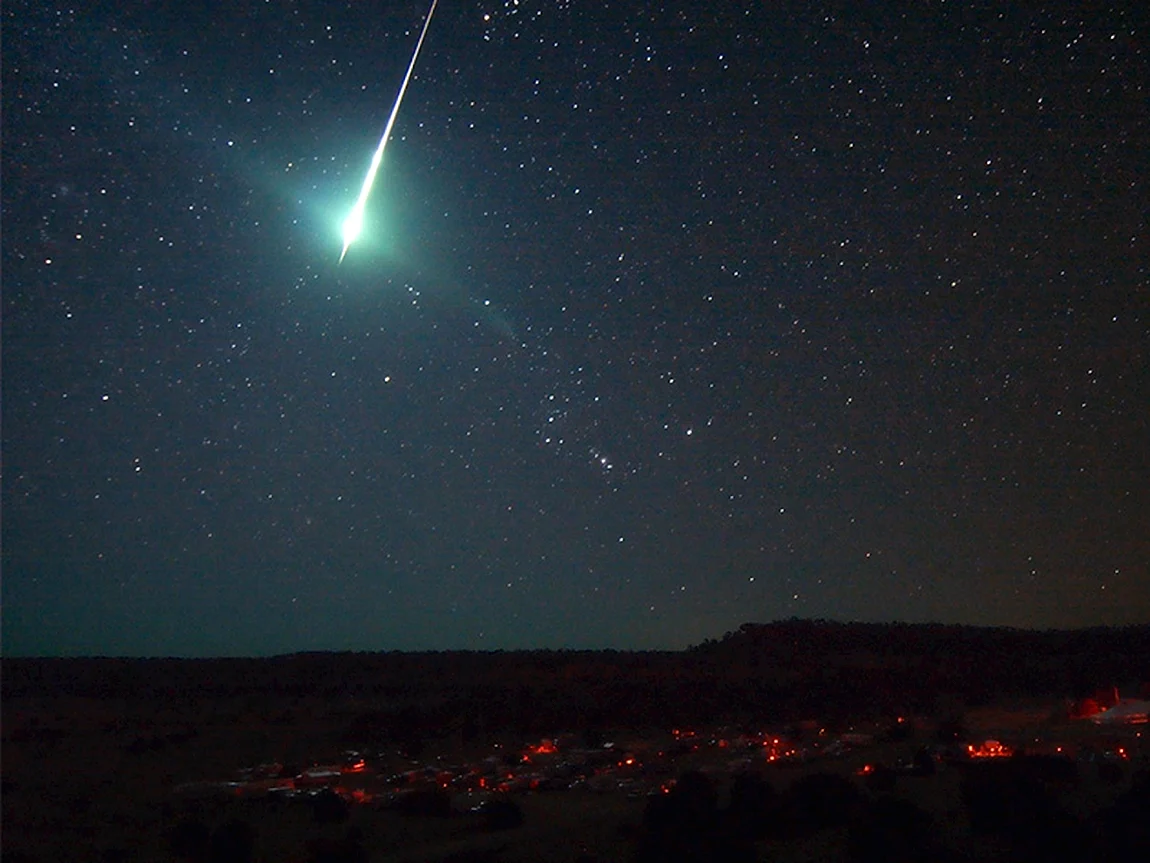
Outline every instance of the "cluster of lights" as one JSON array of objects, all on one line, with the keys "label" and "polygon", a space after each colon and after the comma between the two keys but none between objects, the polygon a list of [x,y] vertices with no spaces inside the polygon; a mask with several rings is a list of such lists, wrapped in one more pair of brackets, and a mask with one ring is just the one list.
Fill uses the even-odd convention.
[{"label": "cluster of lights", "polygon": [[986,740],[981,745],[968,744],[967,749],[967,754],[972,758],[996,758],[1009,757],[1013,755],[1013,749],[1010,747],[996,740]]},{"label": "cluster of lights", "polygon": [[534,756],[549,755],[555,754],[559,751],[556,742],[551,739],[543,739],[537,744],[526,747],[521,757],[522,763],[531,763]]},{"label": "cluster of lights", "polygon": [[779,737],[768,736],[763,739],[762,746],[767,762],[772,763],[784,759],[796,757],[799,753],[797,749],[789,742]]}]

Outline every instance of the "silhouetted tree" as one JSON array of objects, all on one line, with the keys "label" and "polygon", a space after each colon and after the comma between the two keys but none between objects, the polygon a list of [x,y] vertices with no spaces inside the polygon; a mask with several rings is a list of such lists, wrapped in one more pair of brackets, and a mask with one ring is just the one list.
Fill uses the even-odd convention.
[{"label": "silhouetted tree", "polygon": [[220,826],[212,833],[209,845],[208,863],[249,863],[253,860],[254,840],[254,833],[250,825],[245,821],[233,819]]}]

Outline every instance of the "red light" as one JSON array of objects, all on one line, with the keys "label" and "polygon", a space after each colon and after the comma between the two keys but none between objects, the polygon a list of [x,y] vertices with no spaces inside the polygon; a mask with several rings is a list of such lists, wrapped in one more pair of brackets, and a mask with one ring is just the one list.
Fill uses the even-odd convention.
[{"label": "red light", "polygon": [[550,739],[542,739],[540,743],[527,748],[527,752],[531,754],[537,755],[554,754],[558,752],[558,748],[554,740]]},{"label": "red light", "polygon": [[968,744],[967,748],[969,756],[973,758],[988,758],[1009,757],[1014,754],[1012,749],[996,740],[987,740],[977,747],[972,744]]}]

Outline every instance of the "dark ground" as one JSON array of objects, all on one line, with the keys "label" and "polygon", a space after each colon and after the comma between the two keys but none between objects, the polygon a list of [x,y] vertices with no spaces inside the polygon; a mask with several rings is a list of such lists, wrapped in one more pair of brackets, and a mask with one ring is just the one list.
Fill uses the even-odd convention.
[{"label": "dark ground", "polygon": [[[1144,775],[1147,744],[1138,728],[1104,731],[1067,715],[1075,700],[1115,686],[1131,697],[1150,676],[1150,627],[1041,633],[934,626],[884,626],[794,621],[751,627],[682,653],[563,652],[394,654],[307,654],[264,659],[6,659],[3,663],[3,848],[5,861],[296,860],[759,860],[1095,859],[1147,850],[1150,789]],[[653,799],[626,786],[507,793],[483,814],[436,810],[442,801],[429,794],[424,807],[379,796],[367,804],[220,792],[186,793],[192,782],[218,782],[256,764],[307,765],[331,763],[350,749],[371,753],[371,769],[381,776],[406,764],[478,762],[495,751],[516,753],[526,741],[561,733],[584,750],[625,739],[651,763],[672,728],[753,729],[803,736],[819,755],[786,767],[734,760],[710,731],[697,735],[694,753],[666,765],[681,781]],[[1033,754],[989,763],[943,761],[935,749],[926,773],[923,750],[993,735]],[[823,741],[862,728],[874,741],[859,752],[831,755]],[[896,716],[915,718],[898,730]],[[881,769],[860,775],[863,762]]]}]

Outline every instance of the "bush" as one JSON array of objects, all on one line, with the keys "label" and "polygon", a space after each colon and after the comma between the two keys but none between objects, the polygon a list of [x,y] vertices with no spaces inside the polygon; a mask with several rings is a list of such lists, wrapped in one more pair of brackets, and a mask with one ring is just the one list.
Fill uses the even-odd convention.
[{"label": "bush", "polygon": [[309,856],[308,863],[368,863],[369,856],[361,844],[360,837],[350,830],[348,835],[340,839],[317,838],[308,843]]},{"label": "bush", "polygon": [[726,811],[727,819],[733,832],[739,836],[757,839],[762,838],[769,834],[778,804],[778,795],[768,781],[760,775],[751,773],[743,773],[736,776],[732,784],[729,804]]},{"label": "bush", "polygon": [[751,843],[719,832],[705,832],[693,834],[679,835],[669,833],[644,833],[640,839],[635,856],[635,863],[756,863],[757,857],[754,847]]},{"label": "bush", "polygon": [[416,816],[445,817],[452,815],[450,798],[446,791],[437,788],[415,790],[398,796],[392,804],[393,810],[403,815]]},{"label": "bush", "polygon": [[944,720],[939,723],[936,729],[935,738],[936,742],[944,744],[951,743],[957,743],[967,738],[967,732],[963,721],[959,718],[952,717]]},{"label": "bush", "polygon": [[838,774],[822,772],[809,774],[796,780],[788,790],[784,803],[786,814],[795,830],[801,835],[845,824],[856,806],[861,802],[861,792],[850,780]]},{"label": "bush", "polygon": [[1078,863],[1083,860],[1093,859],[1096,842],[1094,834],[1079,817],[1058,809],[1039,828],[1026,835],[1018,842],[1022,856],[1045,863]]},{"label": "bush", "polygon": [[893,742],[904,742],[911,739],[915,733],[915,729],[913,723],[905,719],[894,723],[886,730],[885,735],[886,741]]},{"label": "bush", "polygon": [[483,803],[479,811],[484,820],[486,830],[494,831],[518,828],[524,823],[524,817],[521,806],[515,801],[504,797],[489,800]]},{"label": "bush", "polygon": [[344,798],[330,788],[324,788],[311,799],[314,820],[318,824],[338,824],[346,822],[350,815],[350,806]]},{"label": "bush", "polygon": [[1007,761],[992,761],[968,765],[961,787],[961,796],[974,832],[1016,836],[1032,830],[1055,811],[1054,802],[1042,788],[1020,774]]},{"label": "bush", "polygon": [[913,759],[913,775],[923,777],[934,776],[937,772],[937,764],[934,755],[928,747],[921,747],[916,752]]},{"label": "bush", "polygon": [[928,813],[908,801],[885,799],[871,804],[851,823],[848,836],[849,859],[855,863],[925,863],[938,859],[932,838],[932,818]]},{"label": "bush", "polygon": [[1098,859],[1150,859],[1150,773],[1142,772],[1135,777],[1129,790],[1098,816],[1098,822],[1104,854],[1100,855]]},{"label": "bush", "polygon": [[867,789],[873,794],[888,794],[894,791],[897,786],[897,772],[886,765],[875,765],[866,775],[863,781]]},{"label": "bush", "polygon": [[682,775],[668,794],[650,797],[644,814],[643,828],[636,851],[636,863],[754,863],[756,858],[753,846],[749,842],[722,831],[718,816],[716,788],[710,778],[698,771],[690,771]]},{"label": "bush", "polygon": [[1076,786],[1080,784],[1081,778],[1077,763],[1065,755],[1028,755],[1022,754],[1011,759],[1012,768],[1025,777],[1046,787],[1063,786]]},{"label": "bush", "polygon": [[650,797],[644,815],[644,828],[656,831],[695,832],[713,829],[717,819],[717,793],[711,779],[700,771],[689,771],[682,775],[668,794]]},{"label": "bush", "polygon": [[1123,767],[1120,763],[1112,762],[1103,762],[1098,765],[1098,777],[1101,782],[1108,785],[1118,785],[1125,779],[1125,771]]},{"label": "bush", "polygon": [[254,840],[254,833],[248,822],[233,819],[218,827],[211,836],[209,846],[209,863],[249,863],[253,860]]},{"label": "bush", "polygon": [[174,857],[185,860],[194,861],[200,861],[206,857],[211,837],[210,829],[201,821],[194,819],[186,818],[169,830],[167,835],[169,850]]},{"label": "bush", "polygon": [[962,785],[962,796],[972,828],[976,832],[996,834],[1012,842],[1018,853],[1029,859],[1048,861],[1078,861],[1089,857],[1095,844],[1093,833],[1078,818],[1063,810],[1051,791],[1050,786],[1077,780],[1077,769],[1073,762],[1058,758],[1026,756],[968,766]]}]

